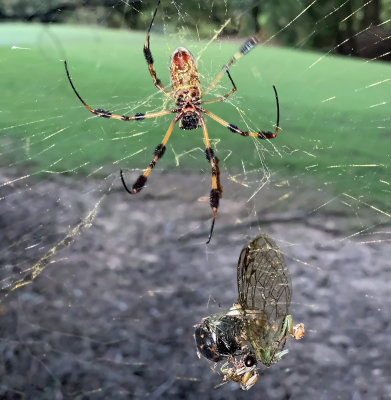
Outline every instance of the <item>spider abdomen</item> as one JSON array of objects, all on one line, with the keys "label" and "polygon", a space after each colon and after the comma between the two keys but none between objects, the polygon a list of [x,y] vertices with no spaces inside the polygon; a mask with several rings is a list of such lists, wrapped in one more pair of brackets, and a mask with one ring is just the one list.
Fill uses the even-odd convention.
[{"label": "spider abdomen", "polygon": [[181,129],[188,130],[192,130],[198,128],[200,125],[199,117],[198,117],[197,113],[189,112],[183,115],[180,121],[179,126]]},{"label": "spider abdomen", "polygon": [[189,90],[191,88],[195,88],[199,90],[200,85],[198,69],[194,58],[190,51],[182,47],[178,47],[172,54],[170,61],[170,81],[172,89],[174,93],[178,93],[185,90]]}]

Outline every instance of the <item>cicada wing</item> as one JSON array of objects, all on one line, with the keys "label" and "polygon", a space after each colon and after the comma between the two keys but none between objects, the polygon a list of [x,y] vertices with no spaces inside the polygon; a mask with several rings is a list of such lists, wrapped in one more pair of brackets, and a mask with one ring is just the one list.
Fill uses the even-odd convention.
[{"label": "cicada wing", "polygon": [[237,279],[239,296],[238,301],[244,315],[247,338],[254,348],[258,358],[266,364],[273,359],[274,353],[283,348],[285,340],[275,343],[282,329],[285,318],[289,313],[289,309],[291,298],[291,283],[289,274],[282,255],[274,241],[262,233],[242,249],[238,262]]}]

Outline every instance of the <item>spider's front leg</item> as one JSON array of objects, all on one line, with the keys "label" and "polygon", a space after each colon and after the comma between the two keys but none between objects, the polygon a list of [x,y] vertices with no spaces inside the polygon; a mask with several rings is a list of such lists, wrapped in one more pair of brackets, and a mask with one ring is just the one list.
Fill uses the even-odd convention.
[{"label": "spider's front leg", "polygon": [[150,47],[150,34],[157,12],[158,8],[160,4],[160,0],[158,0],[157,5],[154,12],[146,37],[143,49],[144,56],[148,65],[148,69],[150,74],[157,89],[161,91],[168,97],[173,100],[171,93],[167,90],[161,81],[157,76],[156,72],[154,68],[154,61]]},{"label": "spider's front leg", "polygon": [[133,116],[119,115],[113,113],[109,111],[101,109],[93,109],[85,102],[76,89],[71,79],[66,61],[64,61],[64,64],[68,80],[75,94],[87,110],[93,114],[104,118],[115,119],[123,121],[141,121],[148,118],[153,118],[163,116],[172,113],[176,113],[177,111],[176,109],[170,110],[166,110],[154,113],[138,113]]},{"label": "spider's front leg", "polygon": [[223,101],[227,99],[229,96],[237,91],[237,88],[228,70],[227,69],[227,74],[232,84],[232,88],[231,91],[224,95],[216,99],[207,101],[202,101],[201,104],[210,104]]},{"label": "spider's front leg", "polygon": [[170,125],[162,141],[156,148],[154,152],[154,157],[148,167],[143,174],[139,176],[134,184],[133,183],[132,189],[129,189],[126,184],[124,179],[122,169],[120,172],[121,180],[126,191],[130,194],[135,194],[139,192],[145,185],[147,181],[147,177],[156,164],[157,161],[164,155],[166,148],[166,144],[172,132],[175,125],[179,118],[180,117],[176,116]]},{"label": "spider's front leg", "polygon": [[210,203],[211,209],[212,207],[213,217],[211,227],[208,239],[207,244],[210,242],[213,232],[216,217],[219,204],[219,201],[222,196],[222,187],[220,183],[220,179],[219,160],[214,154],[213,150],[210,146],[210,143],[205,122],[201,115],[200,116],[204,137],[204,141],[206,148],[206,157],[211,166],[211,171],[212,175],[211,180]]},{"label": "spider's front leg", "polygon": [[263,32],[258,32],[257,34],[249,38],[242,46],[237,53],[235,53],[231,59],[224,65],[219,73],[212,83],[209,86],[204,93],[204,95],[208,94],[216,85],[221,79],[224,75],[224,73],[228,72],[231,66],[238,60],[243,56],[249,53],[260,41],[261,33]]},{"label": "spider's front leg", "polygon": [[240,129],[236,126],[227,122],[216,115],[205,109],[201,108],[202,112],[209,116],[217,122],[227,128],[232,132],[239,134],[242,136],[247,136],[256,137],[260,139],[272,139],[276,137],[279,130],[279,117],[280,119],[279,110],[279,103],[277,91],[273,84],[273,88],[275,93],[277,112],[277,117],[276,124],[274,132],[270,131],[266,131],[252,132],[244,131]]}]

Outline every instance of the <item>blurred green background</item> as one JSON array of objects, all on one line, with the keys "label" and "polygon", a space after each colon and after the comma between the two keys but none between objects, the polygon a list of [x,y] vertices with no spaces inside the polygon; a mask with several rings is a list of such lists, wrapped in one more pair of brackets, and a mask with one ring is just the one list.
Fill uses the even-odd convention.
[{"label": "blurred green background", "polygon": [[[374,54],[376,50],[371,41],[375,36],[382,39],[378,46],[389,50],[390,45],[389,34],[391,14],[391,0],[341,0],[320,1],[302,0],[293,2],[281,0],[218,0],[211,2],[207,0],[179,2],[162,1],[161,10],[156,19],[157,24],[164,19],[167,25],[166,29],[172,32],[177,32],[186,20],[186,27],[202,38],[209,39],[211,30],[218,30],[229,16],[233,22],[224,29],[221,36],[232,35],[248,36],[260,30],[268,37],[279,31],[277,42],[284,45],[297,46],[299,42],[301,48],[328,50],[337,45],[336,51],[343,54],[366,55]],[[91,24],[112,28],[121,28],[137,30],[143,30],[150,21],[150,16],[156,6],[157,0],[133,0],[129,1],[107,0],[46,0],[3,0],[0,4],[0,21],[20,21],[52,23]],[[291,25],[286,29],[286,25],[301,13],[300,23]]]},{"label": "blurred green background", "polygon": [[[391,131],[390,127],[391,69],[383,48],[388,42],[378,38],[368,47],[380,52],[372,61],[362,58],[337,56],[349,41],[352,55],[358,55],[362,49],[351,47],[359,32],[367,33],[372,28],[388,29],[391,12],[391,1],[374,1],[364,7],[359,1],[336,2],[321,2],[243,1],[216,1],[212,5],[202,1],[171,4],[163,1],[152,31],[151,47],[158,76],[168,86],[169,56],[180,45],[189,48],[197,58],[203,87],[207,86],[244,40],[237,37],[262,29],[266,43],[239,61],[230,71],[239,90],[227,102],[210,105],[208,109],[243,129],[272,130],[277,114],[272,84],[276,85],[280,99],[281,131],[274,141],[258,141],[236,135],[207,118],[209,135],[225,170],[232,174],[238,169],[255,170],[263,165],[278,176],[311,180],[316,187],[337,193],[346,192],[363,201],[389,209]],[[0,102],[1,165],[29,171],[36,175],[61,172],[80,177],[96,173],[118,172],[119,168],[145,168],[151,160],[154,149],[163,136],[171,120],[171,116],[139,122],[125,122],[98,118],[88,113],[75,96],[66,78],[63,61],[67,59],[71,76],[82,97],[94,108],[103,108],[119,114],[133,115],[138,112],[156,111],[173,107],[156,90],[150,77],[142,52],[146,29],[156,2],[133,2],[129,5],[110,1],[61,2],[57,1],[4,1],[0,7],[0,49],[2,94]],[[201,131],[187,132],[176,128],[168,144],[166,155],[158,164],[159,168],[210,170],[205,160]],[[229,80],[225,77],[209,97],[219,96],[230,90]],[[231,16],[235,15],[221,34],[221,40],[208,42]],[[4,22],[17,19],[24,22]]]}]

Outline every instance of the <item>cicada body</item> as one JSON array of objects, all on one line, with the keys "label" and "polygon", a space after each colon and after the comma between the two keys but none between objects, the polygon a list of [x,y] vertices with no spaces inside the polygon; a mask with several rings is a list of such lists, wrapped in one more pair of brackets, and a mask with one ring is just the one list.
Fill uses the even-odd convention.
[{"label": "cicada body", "polygon": [[304,324],[298,324],[294,329],[289,309],[291,298],[291,284],[289,274],[280,251],[274,241],[262,233],[241,250],[237,269],[238,301],[227,312],[218,314],[205,318],[202,323],[196,326],[195,337],[199,353],[210,360],[216,362],[227,360],[221,369],[224,376],[224,382],[231,381],[239,382],[243,390],[249,390],[258,380],[257,361],[268,367],[279,360],[289,351],[284,349],[288,335],[298,339],[304,336]]}]

